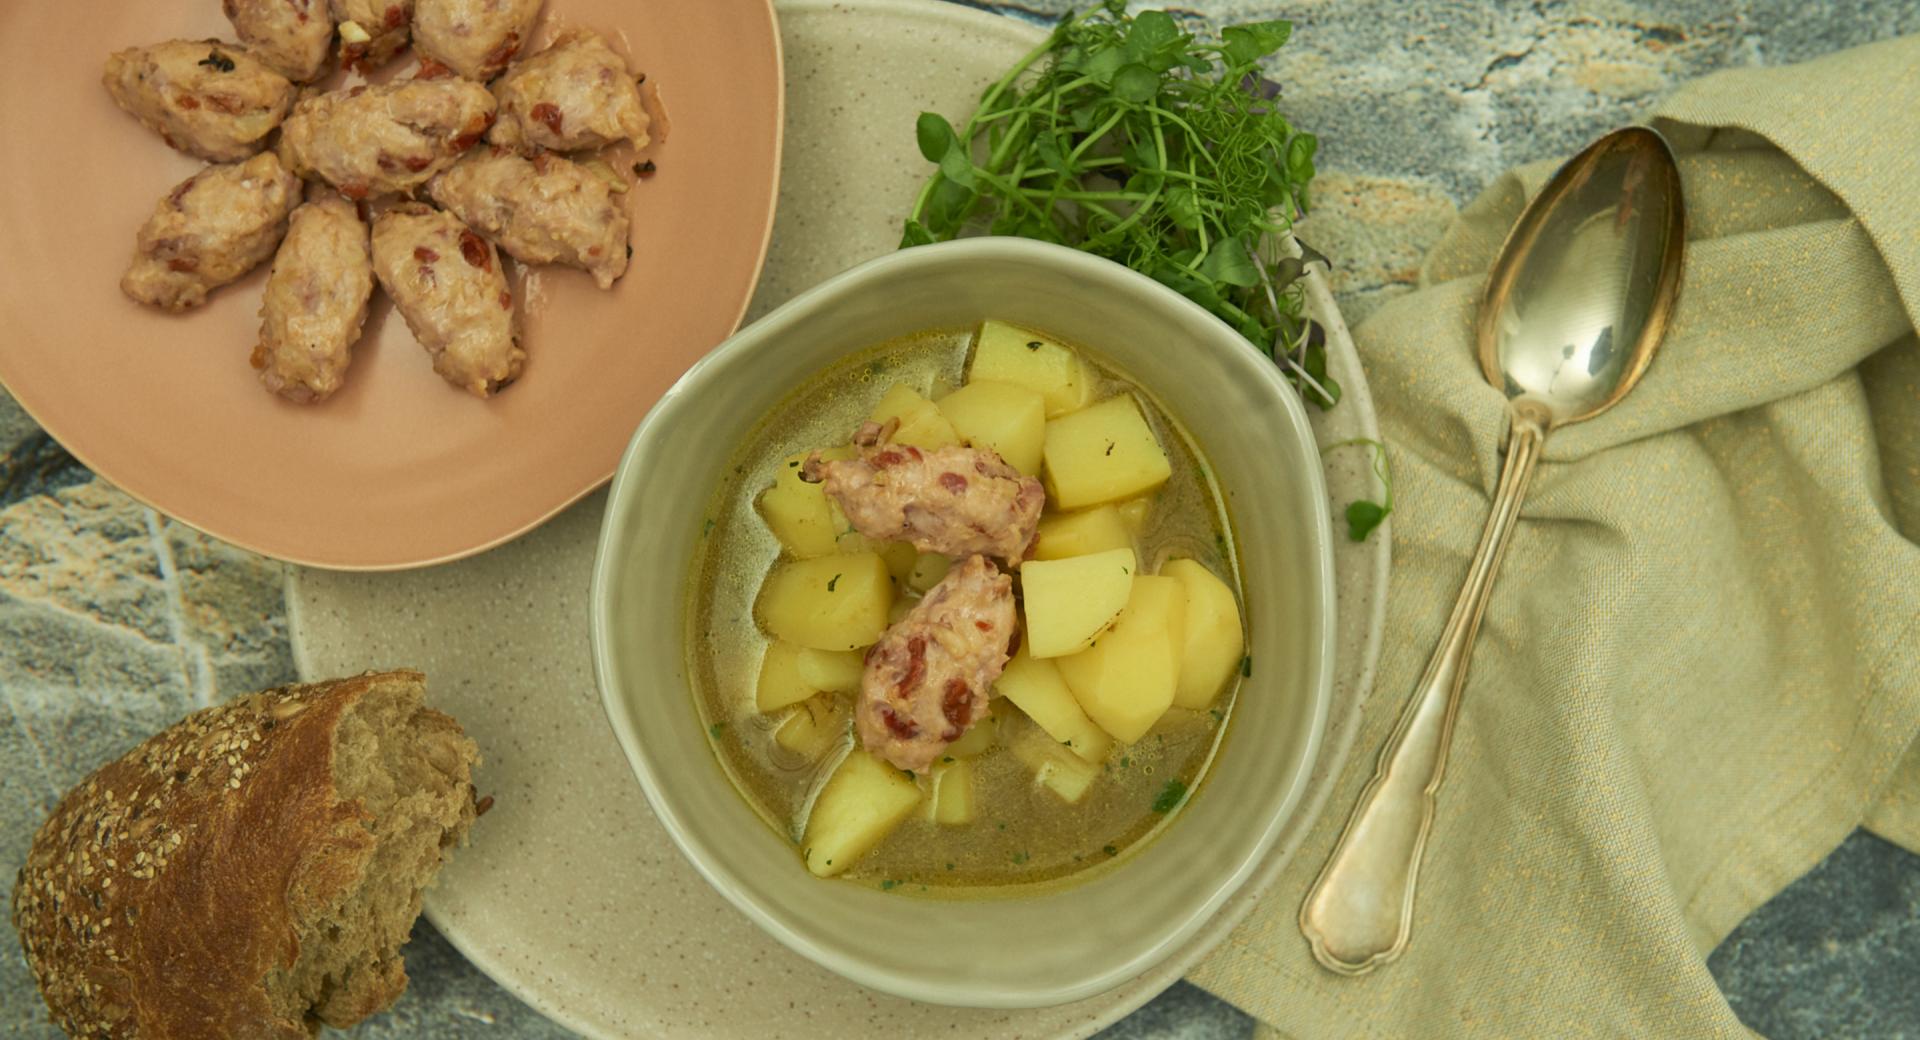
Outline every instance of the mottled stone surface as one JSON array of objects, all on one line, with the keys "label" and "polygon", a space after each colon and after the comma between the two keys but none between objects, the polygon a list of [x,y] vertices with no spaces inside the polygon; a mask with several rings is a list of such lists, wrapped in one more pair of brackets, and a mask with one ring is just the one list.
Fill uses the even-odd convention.
[{"label": "mottled stone surface", "polygon": [[[1352,321],[1413,284],[1421,257],[1459,207],[1506,165],[1570,151],[1605,128],[1633,119],[1680,80],[1727,66],[1788,62],[1920,28],[1920,5],[1908,0],[1868,0],[1808,9],[1779,2],[1714,3],[1703,0],[1472,5],[1436,1],[1203,0],[1176,8],[1196,23],[1290,16],[1296,36],[1274,71],[1297,123],[1321,135],[1321,176],[1303,236],[1334,258],[1342,304]],[[37,823],[63,789],[100,763],[196,706],[292,677],[277,566],[158,517],[85,471],[0,394],[0,815],[0,877],[12,878]],[[1820,867],[1753,915],[1709,961],[1743,1020],[1771,1038],[1920,1035],[1920,858],[1858,833]],[[563,1038],[569,1035],[490,983],[423,922],[408,952],[413,985],[394,1012],[352,1031],[364,1038]],[[1242,1040],[1254,1031],[1250,1018],[1183,984],[1110,1031],[1111,1040]],[[0,940],[0,1036],[53,1038],[11,935]],[[1027,4],[975,4],[1017,15],[1056,15],[1076,0],[1036,0]]]},{"label": "mottled stone surface", "polygon": [[1301,238],[1329,257],[1343,315],[1351,325],[1357,324],[1384,300],[1413,289],[1428,246],[1435,242],[1457,214],[1457,206],[1438,185],[1403,179],[1329,170],[1316,176],[1312,189],[1313,212],[1300,229]]},{"label": "mottled stone surface", "polygon": [[1709,964],[1742,1020],[1773,1037],[1841,1037],[1920,1038],[1920,884],[1920,860],[1896,846],[1866,833],[1857,833],[1823,863],[1758,910],[1710,956]]}]

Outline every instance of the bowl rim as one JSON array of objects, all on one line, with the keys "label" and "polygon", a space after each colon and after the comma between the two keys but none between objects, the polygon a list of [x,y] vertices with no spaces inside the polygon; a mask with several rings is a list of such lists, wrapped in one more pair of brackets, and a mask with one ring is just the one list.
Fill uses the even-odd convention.
[{"label": "bowl rim", "polygon": [[[688,369],[657,401],[640,423],[615,469],[600,526],[589,592],[590,636],[594,677],[607,719],[650,807],[679,850],[708,884],[781,944],[813,962],[870,989],[916,1001],[953,1006],[1007,1009],[1057,1005],[1096,996],[1152,968],[1194,937],[1250,879],[1269,856],[1285,824],[1298,809],[1325,737],[1333,682],[1336,614],[1331,538],[1332,516],[1316,441],[1301,401],[1274,366],[1221,321],[1172,289],[1123,265],[1068,247],[1008,236],[983,236],[903,249],[862,262],[800,293],[747,327],[741,328]],[[1068,987],[1040,991],[967,982],[931,982],[916,973],[827,950],[760,900],[685,825],[662,779],[641,748],[634,721],[620,702],[612,651],[612,582],[643,454],[655,439],[670,435],[672,414],[705,382],[815,308],[892,269],[942,266],[1011,255],[1054,265],[1144,298],[1151,304],[1197,316],[1234,347],[1221,358],[1278,398],[1282,420],[1306,456],[1305,472],[1315,529],[1309,533],[1309,549],[1316,561],[1312,599],[1321,622],[1311,683],[1312,705],[1304,754],[1288,776],[1278,807],[1265,818],[1252,848],[1180,925],[1160,932],[1134,955]]]}]

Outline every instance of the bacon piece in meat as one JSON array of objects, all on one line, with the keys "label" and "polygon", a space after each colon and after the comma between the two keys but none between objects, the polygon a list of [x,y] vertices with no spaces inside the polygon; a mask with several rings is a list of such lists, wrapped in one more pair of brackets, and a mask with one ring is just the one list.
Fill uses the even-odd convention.
[{"label": "bacon piece in meat", "polygon": [[904,770],[926,769],[946,747],[983,716],[992,685],[1007,663],[1016,620],[1011,580],[982,555],[973,555],[957,565],[899,622],[891,627],[867,654],[856,724],[864,748]]},{"label": "bacon piece in meat", "polygon": [[858,458],[828,461],[816,453],[805,462],[804,478],[823,483],[858,532],[878,541],[910,541],[918,550],[959,557],[982,553],[1012,563],[1019,561],[1033,542],[1046,497],[1039,480],[1023,475],[990,450],[956,447],[927,450],[888,442],[892,429],[869,421],[855,434],[854,442],[861,450]]}]

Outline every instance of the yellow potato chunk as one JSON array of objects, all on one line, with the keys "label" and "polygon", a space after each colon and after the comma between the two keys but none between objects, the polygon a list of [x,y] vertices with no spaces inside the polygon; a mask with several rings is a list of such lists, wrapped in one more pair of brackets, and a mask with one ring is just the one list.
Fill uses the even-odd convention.
[{"label": "yellow potato chunk", "polygon": [[930,450],[959,444],[959,438],[952,425],[937,406],[905,384],[895,384],[886,393],[869,417],[873,422],[882,423],[898,418],[899,425],[892,438],[893,442]]},{"label": "yellow potato chunk", "polygon": [[836,506],[834,513],[834,521],[841,532],[834,542],[834,550],[842,554],[854,554],[879,551],[879,547],[876,543],[855,531],[847,529]]},{"label": "yellow potato chunk", "polygon": [[1098,763],[1104,760],[1113,742],[1108,734],[1089,719],[1062,678],[1053,660],[1031,658],[1024,646],[1008,664],[994,685],[999,693],[1036,723],[1051,738],[1089,762]]},{"label": "yellow potato chunk", "polygon": [[1008,383],[1029,388],[1042,394],[1046,402],[1046,415],[1049,419],[1081,409],[1092,399],[1093,379],[1085,364],[1073,350],[1036,333],[998,321],[989,320],[984,322],[978,334],[969,373],[969,380]]},{"label": "yellow potato chunk", "polygon": [[1054,743],[1035,729],[1012,746],[1014,756],[1033,773],[1035,782],[1070,804],[1078,804],[1099,774],[1099,766],[1082,758],[1060,745]]},{"label": "yellow potato chunk", "polygon": [[1179,682],[1180,655],[1184,645],[1185,586],[1178,578],[1143,576],[1134,580],[1128,604],[1110,631],[1098,639],[1089,649],[1056,661],[1059,672],[1085,713],[1112,737],[1126,744],[1138,741],[1170,707]]},{"label": "yellow potato chunk", "polygon": [[1240,669],[1246,647],[1242,620],[1235,596],[1225,582],[1202,565],[1188,558],[1168,561],[1161,569],[1162,575],[1180,580],[1186,592],[1184,631],[1179,680],[1174,699],[1175,706],[1204,712]]},{"label": "yellow potato chunk", "polygon": [[818,795],[806,824],[802,847],[804,863],[815,876],[828,877],[841,873],[885,839],[922,801],[918,786],[899,771],[857,747],[850,751]]},{"label": "yellow potato chunk", "polygon": [[932,793],[928,803],[928,815],[933,822],[943,825],[965,825],[973,822],[976,816],[973,763],[965,758],[934,766],[930,774]]},{"label": "yellow potato chunk", "polygon": [[951,566],[951,560],[943,555],[931,553],[920,553],[907,580],[908,587],[924,594],[943,580]]},{"label": "yellow potato chunk", "polygon": [[829,505],[836,529],[842,532],[836,542],[837,551],[843,554],[876,553],[881,556],[896,584],[905,584],[920,553],[908,542],[876,542],[855,531],[836,502],[829,498]]},{"label": "yellow potato chunk", "polygon": [[1054,505],[1062,509],[1078,509],[1141,494],[1162,485],[1172,473],[1168,458],[1131,395],[1122,394],[1048,423],[1043,450],[1046,478]]},{"label": "yellow potato chunk", "polygon": [[1133,536],[1125,523],[1119,510],[1109,504],[1083,511],[1057,515],[1042,519],[1032,557],[1041,560],[1061,559],[1124,548],[1130,549],[1134,546]]},{"label": "yellow potato chunk", "polygon": [[891,542],[881,544],[875,549],[885,562],[890,575],[899,583],[905,583],[911,575],[919,557],[919,552],[909,542]]},{"label": "yellow potato chunk", "polygon": [[1034,768],[1035,781],[1069,803],[1078,803],[1099,774],[1090,764],[1069,753],[1057,752],[1049,755]]},{"label": "yellow potato chunk", "polygon": [[781,723],[774,732],[774,740],[779,746],[804,758],[809,762],[817,761],[848,735],[850,722],[850,711],[843,699],[830,695],[818,695],[800,703],[797,710]]},{"label": "yellow potato chunk", "polygon": [[1150,498],[1138,497],[1119,503],[1116,508],[1124,525],[1131,535],[1137,538],[1143,529],[1151,510],[1152,502]]},{"label": "yellow potato chunk", "polygon": [[1081,652],[1118,617],[1128,601],[1137,567],[1132,549],[1115,549],[1104,552],[1058,560],[1028,561],[1020,569],[1026,622],[1025,648],[1037,660]]},{"label": "yellow potato chunk", "polygon": [[975,720],[962,737],[949,744],[942,754],[952,758],[976,757],[990,749],[994,745],[995,727],[989,717],[984,716]]},{"label": "yellow potato chunk", "polygon": [[757,709],[763,713],[775,712],[806,700],[821,691],[802,677],[799,664],[801,648],[785,641],[775,640],[766,648],[757,680],[755,699]]},{"label": "yellow potato chunk", "polygon": [[830,555],[778,564],[761,588],[755,611],[765,629],[778,639],[806,648],[841,651],[857,649],[876,643],[886,626],[893,593],[890,578],[883,560],[875,553]]},{"label": "yellow potato chunk", "polygon": [[760,495],[758,505],[762,518],[779,541],[795,558],[804,559],[827,555],[836,551],[836,537],[845,524],[838,525],[822,486],[800,480],[800,471],[807,455],[799,454],[786,458],[780,466],[773,485]]},{"label": "yellow potato chunk", "polygon": [[937,401],[937,405],[962,440],[973,447],[993,450],[1022,474],[1033,476],[1040,472],[1046,417],[1046,403],[1043,394],[1031,388],[1003,382],[977,380]]},{"label": "yellow potato chunk", "polygon": [[797,669],[800,680],[817,692],[845,692],[859,690],[864,672],[863,655],[852,651],[830,651],[807,648],[797,650]]}]

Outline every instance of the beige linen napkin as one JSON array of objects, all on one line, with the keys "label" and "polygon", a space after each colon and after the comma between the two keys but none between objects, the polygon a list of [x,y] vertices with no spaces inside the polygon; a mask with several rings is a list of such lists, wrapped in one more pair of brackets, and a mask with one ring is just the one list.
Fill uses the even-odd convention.
[{"label": "beige linen napkin", "polygon": [[1724,72],[1682,88],[1657,113],[1681,157],[1693,222],[1685,294],[1672,334],[1642,385],[1617,409],[1551,439],[1481,629],[1418,900],[1412,947],[1402,960],[1364,978],[1335,977],[1312,962],[1295,917],[1460,589],[1497,480],[1504,400],[1478,376],[1468,337],[1485,271],[1519,208],[1553,171],[1551,162],[1515,170],[1468,208],[1429,258],[1420,290],[1387,304],[1356,332],[1390,447],[1397,503],[1385,650],[1357,744],[1326,812],[1249,920],[1194,976],[1290,1037],[1673,1037],[1746,1035],[1706,969],[1705,955],[1749,912],[1813,865],[1862,822],[1920,852],[1920,403],[1920,37],[1877,44],[1795,67]]}]

